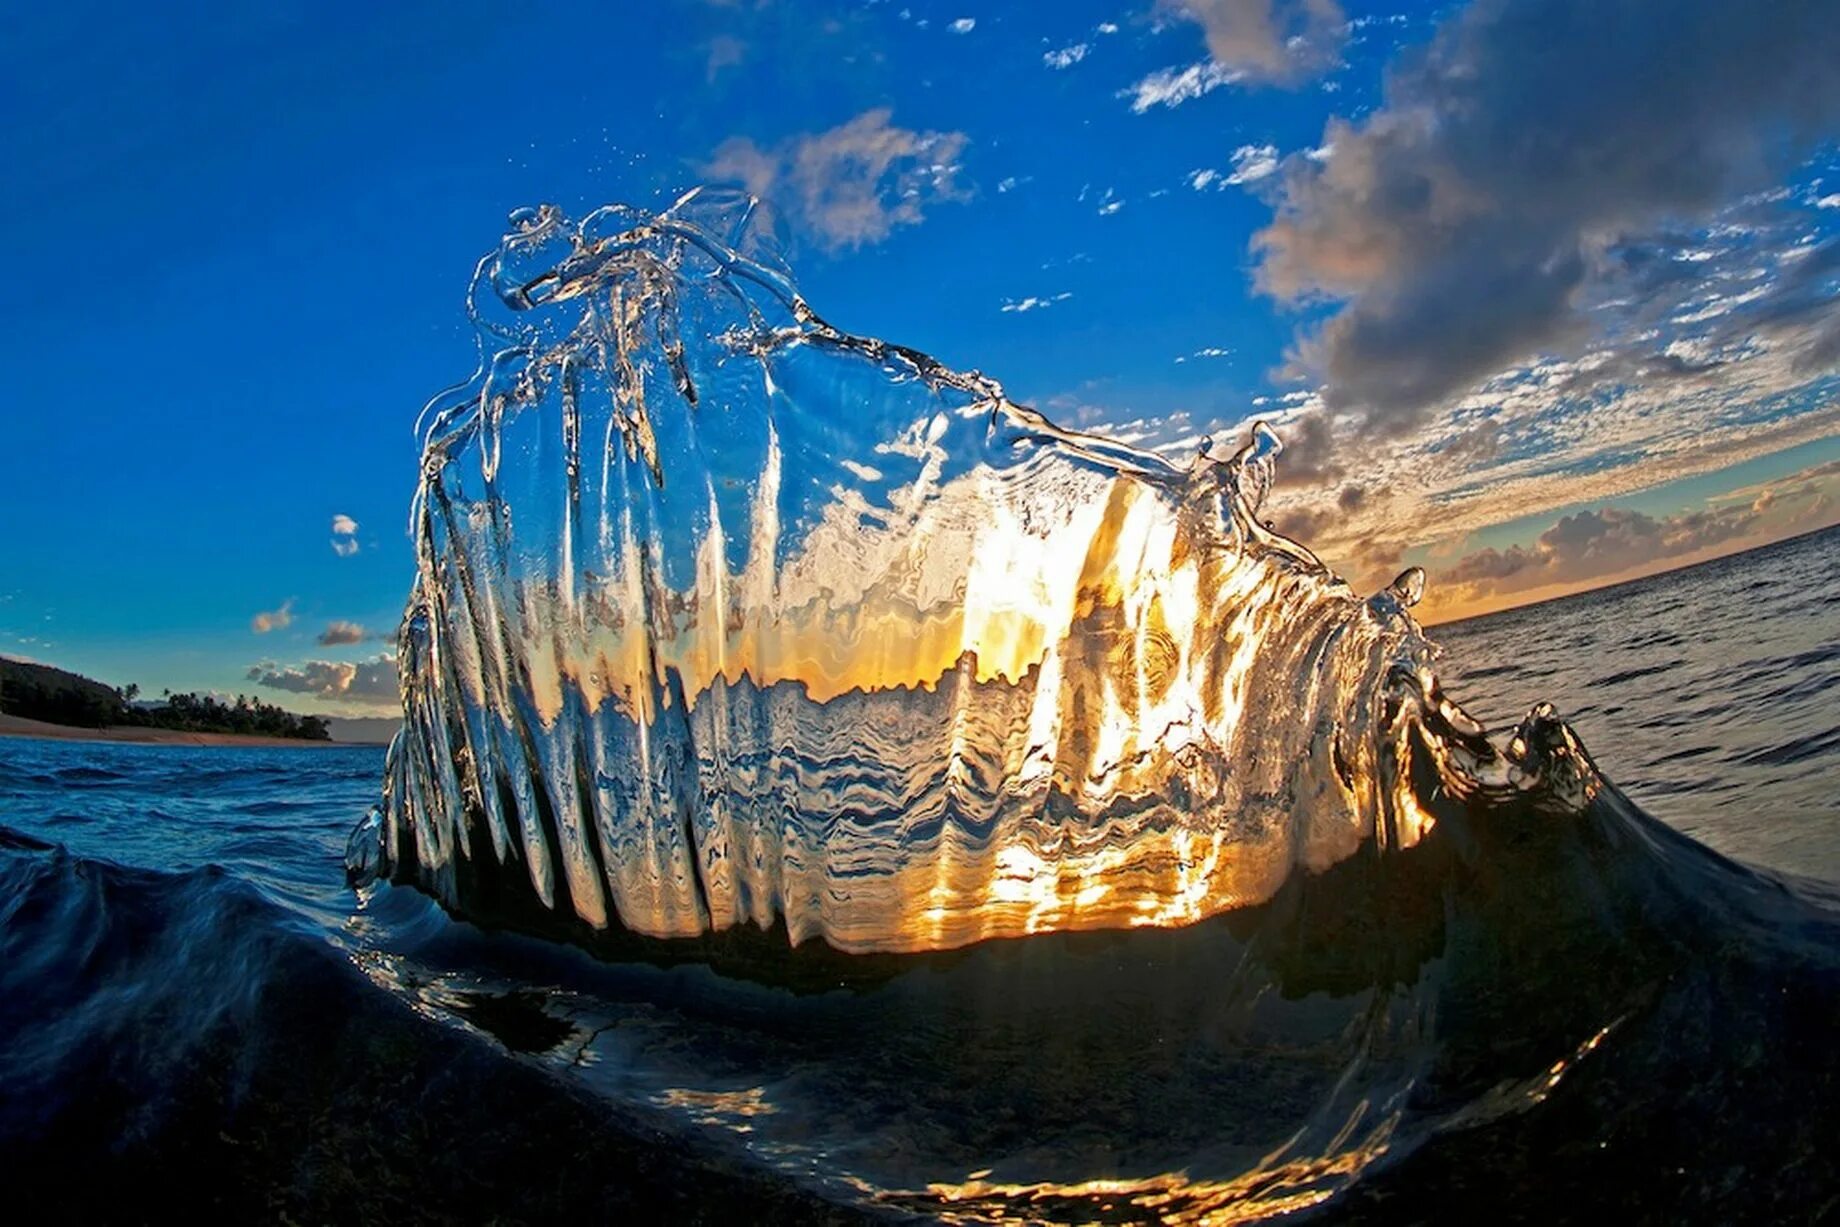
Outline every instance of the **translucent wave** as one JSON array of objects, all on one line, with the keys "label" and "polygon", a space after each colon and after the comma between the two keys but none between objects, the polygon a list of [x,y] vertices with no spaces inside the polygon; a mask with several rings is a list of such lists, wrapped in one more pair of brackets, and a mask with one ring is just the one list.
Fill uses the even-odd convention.
[{"label": "translucent wave", "polygon": [[352,874],[415,883],[463,914],[595,942],[615,933],[671,939],[754,925],[855,953],[929,950],[1052,930],[1180,925],[1270,899],[1297,868],[1321,871],[1363,848],[1412,846],[1431,820],[1398,767],[1428,704],[1464,734],[1480,731],[1438,697],[1428,648],[1407,612],[1423,581],[1416,571],[1364,601],[1314,558],[1258,521],[1278,442],[1263,430],[1234,455],[1205,449],[1188,467],[1047,421],[981,374],[953,372],[922,353],[833,329],[801,300],[749,198],[696,191],[659,215],[613,206],[573,223],[551,208],[519,211],[499,249],[481,263],[468,301],[483,355],[475,378],[430,403],[414,522],[420,565],[399,645],[406,723],[390,754],[384,803],[352,841]]}]

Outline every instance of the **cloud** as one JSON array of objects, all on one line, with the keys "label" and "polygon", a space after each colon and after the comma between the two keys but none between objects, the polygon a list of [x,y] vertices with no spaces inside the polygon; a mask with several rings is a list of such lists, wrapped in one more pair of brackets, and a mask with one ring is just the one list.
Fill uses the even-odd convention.
[{"label": "cloud", "polygon": [[1293,84],[1336,65],[1347,27],[1337,0],[1160,0],[1158,12],[1196,22],[1202,27],[1213,64],[1254,83]]},{"label": "cloud", "polygon": [[323,646],[330,646],[356,644],[364,640],[366,636],[364,629],[361,625],[351,621],[335,620],[317,638],[318,643]]},{"label": "cloud", "polygon": [[1025,313],[1036,310],[1049,308],[1057,303],[1068,300],[1073,296],[1071,292],[1065,291],[1055,295],[1042,297],[1030,295],[1020,300],[1006,299],[999,309],[1004,313]]},{"label": "cloud", "polygon": [[1044,53],[1042,59],[1045,66],[1055,70],[1065,70],[1077,64],[1084,59],[1091,49],[1090,44],[1082,42]]},{"label": "cloud", "polygon": [[712,38],[707,46],[705,69],[706,82],[713,83],[724,69],[739,66],[746,58],[747,46],[744,41],[731,35],[723,34]]},{"label": "cloud", "polygon": [[263,687],[328,699],[347,699],[373,701],[392,701],[398,699],[399,693],[395,660],[387,656],[380,656],[371,660],[356,662],[308,661],[300,665],[283,667],[270,662],[250,667],[247,678]]},{"label": "cloud", "polygon": [[359,529],[359,523],[349,516],[344,514],[335,514],[331,522],[331,532],[336,535],[355,535]]},{"label": "cloud", "polygon": [[356,520],[346,514],[335,514],[331,522],[331,530],[333,537],[330,544],[336,555],[343,557],[348,557],[358,552],[359,545],[356,536],[360,526]]},{"label": "cloud", "polygon": [[1256,145],[1246,144],[1235,149],[1232,155],[1233,173],[1225,178],[1224,183],[1230,185],[1246,185],[1268,178],[1279,169],[1278,150],[1271,144]]},{"label": "cloud", "polygon": [[252,632],[259,634],[265,634],[271,631],[288,627],[293,621],[292,609],[295,598],[287,598],[276,610],[259,612],[251,620]]},{"label": "cloud", "polygon": [[948,27],[949,31],[954,34],[968,34],[976,28],[976,19],[971,17],[961,17],[951,22]]},{"label": "cloud", "polygon": [[936,203],[963,199],[956,182],[968,138],[961,132],[925,132],[893,126],[888,107],[865,112],[826,133],[800,135],[765,150],[743,136],[725,141],[700,170],[711,179],[741,182],[753,194],[773,201],[798,228],[832,251],[845,250],[885,240],[897,227],[922,222],[926,208]]},{"label": "cloud", "polygon": [[1489,548],[1469,554],[1440,574],[1441,582],[1467,586],[1474,597],[1605,579],[1655,563],[1684,558],[1752,533],[1767,503],[1761,509],[1751,505],[1707,509],[1660,518],[1624,508],[1606,507],[1565,516],[1541,534],[1531,546],[1512,545],[1504,550]]},{"label": "cloud", "polygon": [[1183,67],[1169,67],[1153,71],[1117,96],[1131,98],[1131,108],[1134,113],[1143,114],[1156,106],[1175,107],[1227,85],[1243,80],[1243,74],[1211,62],[1202,62]]},{"label": "cloud", "polygon": [[1619,248],[1672,225],[1698,222],[1783,178],[1840,120],[1840,24],[1819,0],[1752,7],[1715,0],[1632,0],[1609,8],[1593,0],[1477,0],[1442,26],[1428,49],[1393,68],[1384,107],[1359,122],[1331,120],[1321,143],[1332,155],[1286,159],[1272,223],[1254,237],[1259,286],[1282,301],[1337,301],[1341,309],[1296,345],[1294,364],[1323,382],[1326,402],[1387,431],[1403,432],[1441,404],[1533,354],[1575,351],[1592,333],[1593,290],[1625,270],[1615,259]]}]

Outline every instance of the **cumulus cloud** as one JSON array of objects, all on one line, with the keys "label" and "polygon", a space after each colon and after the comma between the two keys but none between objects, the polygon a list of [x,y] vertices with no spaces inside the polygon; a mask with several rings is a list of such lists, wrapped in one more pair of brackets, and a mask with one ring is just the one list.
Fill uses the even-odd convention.
[{"label": "cumulus cloud", "polygon": [[1045,66],[1055,70],[1066,70],[1083,60],[1090,51],[1090,44],[1082,42],[1044,53],[1042,58]]},{"label": "cumulus cloud", "polygon": [[976,19],[971,17],[963,17],[953,20],[948,27],[950,32],[956,34],[968,34],[976,28]]},{"label": "cumulus cloud", "polygon": [[1158,11],[1162,14],[1190,20],[1202,26],[1212,63],[1255,83],[1292,84],[1335,65],[1347,28],[1337,0],[1160,0]]},{"label": "cumulus cloud", "polygon": [[932,204],[965,198],[958,187],[959,161],[969,140],[963,132],[926,132],[894,126],[891,109],[878,107],[823,133],[801,135],[766,149],[741,136],[724,142],[701,169],[709,178],[741,182],[752,194],[771,200],[802,231],[830,250],[845,250],[885,240],[898,226],[918,224]]},{"label": "cumulus cloud", "polygon": [[293,621],[292,609],[295,598],[287,598],[276,610],[259,612],[251,620],[252,632],[259,634],[265,634],[271,631],[288,627]]},{"label": "cumulus cloud", "polygon": [[1441,574],[1443,582],[1468,586],[1475,597],[1604,579],[1669,560],[1685,558],[1752,533],[1766,505],[1763,510],[1749,505],[1702,510],[1659,518],[1636,511],[1608,506],[1564,516],[1528,546],[1512,545],[1504,550],[1489,548],[1469,554]]},{"label": "cumulus cloud", "polygon": [[1435,407],[1532,354],[1575,351],[1591,334],[1591,290],[1618,268],[1617,250],[1671,225],[1702,223],[1733,202],[1778,183],[1840,120],[1840,24],[1821,0],[1792,0],[1756,8],[1713,0],[1635,0],[1609,7],[1591,0],[1477,0],[1445,23],[1424,53],[1394,67],[1383,107],[1358,123],[1332,119],[1321,143],[1328,156],[1285,160],[1273,222],[1253,239],[1260,287],[1283,301],[1339,301],[1341,310],[1297,345],[1295,363],[1322,381],[1327,402],[1385,430],[1404,431]]},{"label": "cumulus cloud", "polygon": [[360,528],[358,522],[346,514],[337,514],[332,517],[331,525],[332,539],[330,544],[335,553],[343,558],[356,553],[360,546],[355,536]]},{"label": "cumulus cloud", "polygon": [[318,643],[323,646],[351,645],[361,642],[366,637],[364,629],[359,623],[343,620],[334,620],[318,637]]},{"label": "cumulus cloud", "polygon": [[399,693],[395,661],[386,655],[371,660],[356,662],[308,661],[296,666],[280,666],[268,661],[249,668],[247,678],[263,687],[328,699],[343,699],[374,702],[397,700]]}]

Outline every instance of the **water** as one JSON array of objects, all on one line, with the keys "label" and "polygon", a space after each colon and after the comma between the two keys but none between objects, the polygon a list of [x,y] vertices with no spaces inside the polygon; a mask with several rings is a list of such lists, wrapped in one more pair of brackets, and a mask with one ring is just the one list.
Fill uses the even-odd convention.
[{"label": "water", "polygon": [[1590,745],[1599,764],[1628,796],[1678,829],[1734,858],[1797,874],[1840,881],[1840,791],[1835,788],[1840,745],[1840,532],[1832,529],[1751,552],[1550,603],[1436,628],[1431,635],[1449,653],[1443,679],[1473,714],[1495,726],[1512,723],[1534,695],[1553,702]]},{"label": "water", "polygon": [[[380,820],[352,850],[363,871],[422,886],[460,913],[600,946],[772,927],[852,953],[930,951],[1030,933],[1184,923],[1270,899],[1297,866],[1325,869],[1375,835],[1405,847],[1418,838],[1418,811],[1382,788],[1380,758],[1433,688],[1407,607],[1415,580],[1365,601],[1257,517],[1278,446],[1270,433],[1201,453],[1186,466],[1048,423],[981,374],[952,372],[925,355],[833,329],[799,297],[747,197],[694,192],[661,216],[613,206],[574,224],[553,210],[522,211],[468,295],[481,353],[477,374],[428,405],[415,518],[420,567],[400,638],[408,727],[393,751]],[[1383,685],[1401,692],[1397,710],[1373,702]]]},{"label": "water", "polygon": [[[937,1222],[1251,1220],[1295,1213],[1372,1222],[1563,1209],[1704,1220],[1805,1218],[1833,1200],[1840,901],[1835,891],[1834,532],[1619,590],[1436,631],[1445,659],[1411,620],[1421,575],[1364,598],[1258,521],[1274,458],[1268,439],[1178,466],[1045,423],[984,378],[830,328],[799,300],[743,201],[693,196],[670,215],[521,213],[473,288],[482,372],[430,406],[416,520],[421,563],[402,638],[407,726],[390,752],[0,744],[0,1166],[67,1216],[122,1219],[184,1209],[314,1221],[678,1213],[806,1221],[863,1214]],[[1704,844],[1639,809],[1591,759],[1601,740],[1612,775]]]},{"label": "water", "polygon": [[[1318,1091],[1298,1068],[1220,1041],[1248,1021],[1231,997],[1233,934],[1183,929],[1197,948],[1118,945],[1101,933],[1038,953],[1014,942],[982,968],[927,967],[852,993],[815,994],[725,979],[697,966],[608,965],[550,944],[455,924],[414,890],[350,891],[340,863],[351,816],[371,803],[384,758],[380,749],[216,749],[0,740],[0,875],[6,879],[0,917],[0,1166],[32,1175],[45,1204],[100,1218],[138,1217],[121,1206],[217,1206],[232,1214],[346,1220],[703,1206],[798,1222],[890,1202],[782,1157],[921,1117],[905,1146],[959,1152],[963,1182],[1046,1117],[1087,1121],[1082,1163],[1123,1168],[1131,1137],[1161,1137],[1170,1116],[1185,1115],[1189,1148]],[[1700,839],[1792,874],[1835,877],[1840,754],[1803,752],[1835,673],[1803,640],[1835,629],[1802,606],[1834,597],[1782,577],[1831,574],[1840,534],[1831,532],[1603,593],[1435,630],[1448,673],[1482,711],[1512,711],[1534,695],[1580,695],[1578,723],[1621,773],[1668,788],[1645,798],[1661,817],[1694,824]],[[1649,1007],[1668,1049],[1658,1056],[1622,1021],[1582,1063],[1603,1085],[1563,1080],[1545,1101],[1493,1125],[1441,1134],[1372,1185],[1391,1196],[1330,1203],[1355,1218],[1412,1220],[1420,1180],[1486,1212],[1536,1188],[1545,1200],[1602,1176],[1596,1199],[1674,1195],[1687,1217],[1712,1221],[1770,1184],[1753,1218],[1794,1217],[1833,1194],[1821,1134],[1833,1126],[1831,890],[1798,879],[1795,979],[1829,1004],[1804,1023],[1759,984],[1726,998],[1693,981],[1762,962],[1783,936],[1750,920],[1714,929],[1715,952],[1684,964],[1678,1000]],[[1607,672],[1582,664],[1641,634],[1629,607],[1667,610],[1672,633],[1704,650],[1659,689],[1622,662]],[[1344,983],[1251,1005],[1284,1017],[1285,1045],[1307,1053],[1340,1025]],[[1714,904],[1761,881],[1676,848],[1691,870],[1687,895]],[[1692,1092],[1745,1073],[1783,1081],[1682,1123]],[[1495,976],[1579,976],[1576,965],[1545,969],[1539,941],[1510,954]],[[1581,957],[1624,961],[1643,938],[1593,925]],[[1366,957],[1353,933],[1336,929],[1310,959],[1327,966],[1342,944],[1353,984]],[[1735,616],[1732,595],[1779,583],[1788,597]],[[1572,1048],[1624,1013],[1609,1001],[1585,1015]],[[1090,1217],[1053,1201],[1029,1206],[1040,1217]],[[1102,1021],[1070,1028],[1053,1016],[1066,1008]],[[1503,1159],[1504,1133],[1540,1153]],[[956,1146],[934,1131],[944,1119],[966,1135]],[[1797,770],[1758,768],[1772,750]],[[1722,718],[1677,719],[1724,702]],[[1615,736],[1672,721],[1670,734]],[[1735,699],[1767,691],[1775,706]]]}]

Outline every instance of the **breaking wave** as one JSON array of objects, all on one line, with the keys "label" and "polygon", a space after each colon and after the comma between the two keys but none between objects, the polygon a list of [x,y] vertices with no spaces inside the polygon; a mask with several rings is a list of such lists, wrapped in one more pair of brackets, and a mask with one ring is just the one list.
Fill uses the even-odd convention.
[{"label": "breaking wave", "polygon": [[917,352],[837,331],[800,300],[744,198],[693,193],[660,216],[611,207],[572,224],[552,209],[523,211],[472,287],[483,358],[477,377],[429,406],[415,525],[421,564],[399,648],[407,723],[392,753],[383,812],[353,852],[358,871],[416,883],[464,914],[556,916],[572,931],[683,938],[751,923],[851,952],[928,950],[1051,930],[1179,925],[1269,899],[1296,867],[1320,872],[1371,840],[1395,849],[1417,842],[1428,819],[1396,777],[1400,748],[1436,692],[1426,644],[1409,616],[1419,574],[1366,601],[1257,517],[1278,445],[1262,428],[1237,454],[1202,451],[1189,466],[1051,424],[980,374],[960,374]]},{"label": "breaking wave", "polygon": [[[472,283],[481,369],[428,407],[414,525],[420,563],[399,643],[405,722],[388,755],[384,795],[346,847],[363,935],[379,879],[414,886],[485,931],[487,958],[456,936],[368,961],[375,982],[621,1103],[641,1102],[828,1199],[947,1221],[1245,1221],[1322,1206],[1372,1222],[1502,1212],[1532,1189],[1630,1213],[1793,1214],[1840,1186],[1824,1135],[1840,1071],[1824,1038],[1840,996],[1840,924],[1832,896],[1736,866],[1643,814],[1602,777],[1572,730],[1546,704],[1494,735],[1443,695],[1412,610],[1424,581],[1416,570],[1365,598],[1258,518],[1279,448],[1269,432],[1181,464],[1048,422],[982,375],[831,327],[801,300],[749,198],[697,191],[659,215],[616,206],[571,223],[553,209],[524,210]],[[540,959],[497,929],[574,942],[605,956],[614,988],[532,985]],[[684,962],[723,974],[643,981],[635,968]],[[466,976],[407,967],[458,960]]]}]

